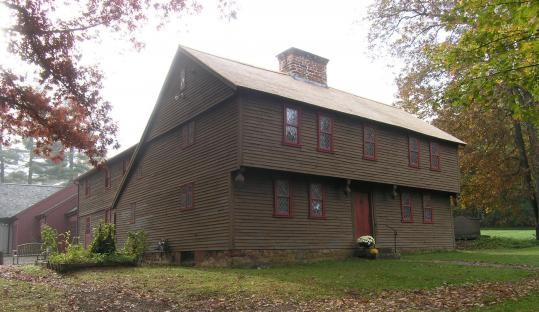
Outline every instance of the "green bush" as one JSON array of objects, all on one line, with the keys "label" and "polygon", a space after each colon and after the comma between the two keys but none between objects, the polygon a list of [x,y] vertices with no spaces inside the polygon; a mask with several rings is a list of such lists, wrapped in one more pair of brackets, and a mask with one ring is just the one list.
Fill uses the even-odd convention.
[{"label": "green bush", "polygon": [[141,258],[144,252],[147,236],[144,231],[140,230],[141,231],[128,232],[127,239],[124,246],[123,250],[123,254],[130,256],[137,260]]},{"label": "green bush", "polygon": [[103,254],[111,254],[115,253],[116,249],[115,244],[115,228],[113,224],[103,223],[99,223],[98,227],[95,229],[93,234],[94,236],[93,240],[90,246],[90,250],[92,253]]},{"label": "green bush", "polygon": [[91,264],[95,264],[99,263],[103,255],[99,254],[95,254],[91,252],[82,245],[80,244],[72,244],[67,247],[66,252],[50,256],[48,260],[50,264],[80,264],[84,263]]},{"label": "green bush", "polygon": [[42,228],[41,233],[41,239],[43,243],[42,250],[42,251],[47,253],[49,255],[53,255],[58,254],[59,250],[58,249],[58,243],[57,239],[58,235],[57,231],[51,227],[47,225],[46,225]]}]

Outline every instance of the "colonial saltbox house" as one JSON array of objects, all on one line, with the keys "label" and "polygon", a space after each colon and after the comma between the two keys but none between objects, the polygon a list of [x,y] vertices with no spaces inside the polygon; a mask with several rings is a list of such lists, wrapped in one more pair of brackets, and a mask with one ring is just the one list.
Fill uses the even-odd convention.
[{"label": "colonial saltbox house", "polygon": [[150,248],[163,238],[169,241],[176,261],[193,257],[197,264],[239,264],[268,261],[295,261],[349,255],[357,237],[372,233],[381,248],[393,248],[396,236],[397,249],[449,249],[454,247],[454,239],[450,198],[459,192],[458,149],[463,142],[447,133],[399,109],[329,87],[326,80],[326,59],[295,48],[289,49],[278,55],[280,72],[263,69],[184,47],[179,47],[156,104],[139,144],[127,153],[113,160],[109,170],[96,170],[80,179],[80,236],[89,238],[89,228],[101,220],[108,219],[116,223],[118,244],[123,244],[128,231],[143,229],[148,233]]}]

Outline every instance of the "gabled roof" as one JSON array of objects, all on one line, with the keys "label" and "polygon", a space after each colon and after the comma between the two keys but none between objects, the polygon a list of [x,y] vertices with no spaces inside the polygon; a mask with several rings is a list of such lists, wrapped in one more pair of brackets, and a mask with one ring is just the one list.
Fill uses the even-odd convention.
[{"label": "gabled roof", "polygon": [[405,129],[439,139],[460,144],[465,144],[463,141],[398,108],[329,87],[325,87],[295,79],[287,74],[260,68],[181,46],[179,47],[220,76],[234,85],[271,94],[325,108],[334,111],[356,116],[377,122]]},{"label": "gabled roof", "polygon": [[0,184],[0,218],[9,218],[15,215],[21,211],[36,203],[61,189],[61,186],[38,185],[16,184]]}]

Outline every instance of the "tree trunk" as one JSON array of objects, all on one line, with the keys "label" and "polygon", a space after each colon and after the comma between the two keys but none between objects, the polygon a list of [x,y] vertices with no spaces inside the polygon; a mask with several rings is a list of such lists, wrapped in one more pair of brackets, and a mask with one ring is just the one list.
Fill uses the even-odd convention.
[{"label": "tree trunk", "polygon": [[513,123],[515,142],[515,144],[519,152],[519,159],[520,171],[524,178],[524,188],[528,196],[530,203],[533,207],[536,231],[536,239],[539,239],[538,232],[539,228],[538,215],[538,203],[537,198],[536,186],[533,182],[532,172],[530,167],[522,132],[522,129],[520,121],[514,119]]}]

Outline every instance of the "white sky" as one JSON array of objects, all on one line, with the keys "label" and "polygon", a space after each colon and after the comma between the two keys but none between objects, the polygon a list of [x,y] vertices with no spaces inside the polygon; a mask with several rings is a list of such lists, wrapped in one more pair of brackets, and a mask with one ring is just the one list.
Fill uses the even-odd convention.
[{"label": "white sky", "polygon": [[[292,46],[305,50],[329,59],[328,68],[328,84],[333,87],[389,104],[394,101],[396,91],[394,70],[388,67],[390,59],[384,58],[373,60],[368,54],[367,32],[369,24],[362,20],[372,0],[337,0],[331,1],[297,0],[237,0],[238,19],[230,21],[221,20],[213,2],[206,3],[202,14],[183,17],[160,31],[149,27],[141,36],[147,47],[140,52],[130,51],[130,43],[105,38],[99,43],[85,45],[83,53],[91,61],[98,62],[105,75],[103,96],[113,104],[112,116],[119,124],[118,139],[121,145],[120,151],[110,151],[109,157],[138,142],[154,105],[178,44],[268,69],[278,70],[277,54]],[[4,51],[0,51],[0,65],[6,60]],[[0,50],[5,47],[0,40]]]}]

